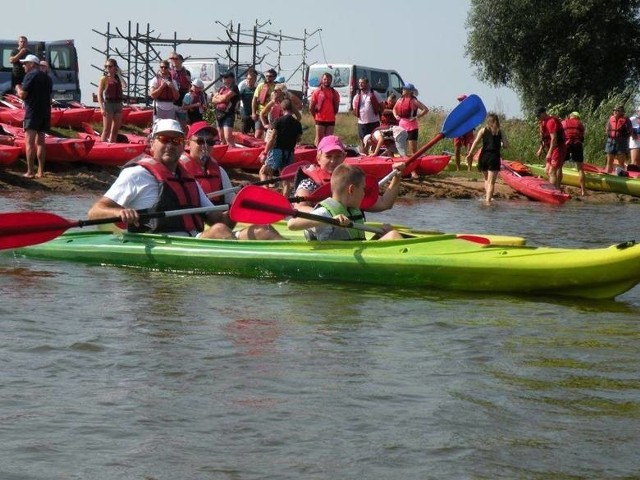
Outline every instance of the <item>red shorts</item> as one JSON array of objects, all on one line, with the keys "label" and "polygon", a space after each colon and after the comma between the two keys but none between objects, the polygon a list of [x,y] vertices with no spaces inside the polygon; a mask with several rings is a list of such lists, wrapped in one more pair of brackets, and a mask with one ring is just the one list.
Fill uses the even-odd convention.
[{"label": "red shorts", "polygon": [[566,145],[562,144],[551,151],[551,156],[547,155],[546,163],[551,165],[551,167],[556,168],[561,168],[564,162],[566,154]]},{"label": "red shorts", "polygon": [[471,131],[459,137],[455,137],[454,140],[454,146],[465,146],[466,148],[470,148],[474,140],[474,133],[475,132]]}]

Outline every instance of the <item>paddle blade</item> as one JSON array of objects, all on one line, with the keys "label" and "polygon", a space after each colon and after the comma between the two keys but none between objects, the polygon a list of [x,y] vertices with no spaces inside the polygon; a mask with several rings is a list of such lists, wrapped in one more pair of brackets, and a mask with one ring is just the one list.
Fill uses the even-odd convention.
[{"label": "paddle blade", "polygon": [[377,201],[379,197],[379,185],[377,180],[375,176],[371,175],[367,175],[365,178],[365,195],[360,205],[361,210],[366,210],[372,207]]},{"label": "paddle blade", "polygon": [[262,187],[252,185],[248,185],[240,190],[235,199],[229,212],[230,218],[235,222],[240,222],[258,224],[268,224],[273,223],[296,213],[287,199],[279,193]]},{"label": "paddle blade", "polygon": [[0,249],[9,249],[38,244],[46,242],[57,237],[72,227],[78,226],[78,222],[72,222],[52,213],[42,212],[28,212],[24,213],[4,213],[0,214]]},{"label": "paddle blade", "polygon": [[470,131],[484,121],[487,112],[482,100],[477,95],[472,94],[456,106],[451,112],[445,120],[442,129],[444,136],[448,138],[453,138],[461,136]]}]

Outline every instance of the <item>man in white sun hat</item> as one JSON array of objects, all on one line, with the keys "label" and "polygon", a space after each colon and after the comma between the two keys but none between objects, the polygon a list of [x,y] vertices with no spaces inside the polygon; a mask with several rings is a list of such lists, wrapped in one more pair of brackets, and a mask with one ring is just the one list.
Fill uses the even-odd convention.
[{"label": "man in white sun hat", "polygon": [[[16,91],[19,97],[23,100],[25,105],[24,126],[26,144],[25,149],[27,164],[27,171],[23,176],[30,178],[43,176],[44,172],[46,156],[45,145],[45,133],[50,129],[52,81],[48,74],[40,70],[40,58],[30,53],[21,62],[25,71],[25,75],[21,84],[16,84]],[[36,157],[38,161],[37,173],[34,166]]]}]

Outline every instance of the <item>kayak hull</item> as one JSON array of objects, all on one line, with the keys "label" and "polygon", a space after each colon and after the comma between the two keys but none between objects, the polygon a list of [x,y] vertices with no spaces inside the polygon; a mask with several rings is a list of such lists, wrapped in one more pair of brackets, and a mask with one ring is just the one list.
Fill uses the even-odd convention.
[{"label": "kayak hull", "polygon": [[503,160],[499,176],[507,185],[528,198],[533,200],[556,205],[561,205],[572,197],[568,194],[564,193],[549,182],[532,174],[529,168],[527,173],[523,173],[515,172],[511,166],[511,163]]},{"label": "kayak hull", "polygon": [[106,265],[203,274],[229,274],[247,277],[374,284],[394,287],[499,293],[557,295],[601,299],[613,298],[634,287],[640,280],[640,246],[632,242],[600,249],[572,249],[518,246],[494,246],[448,234],[390,241],[362,241],[340,242],[203,240],[191,238],[144,234],[115,235],[103,232],[66,233],[45,244],[17,249],[17,255],[36,258],[80,262],[96,265]]},{"label": "kayak hull", "polygon": [[[624,177],[610,174],[589,172],[585,171],[585,185],[587,189],[601,191],[617,193],[640,197],[640,179],[636,178]],[[566,185],[580,187],[578,170],[564,165],[562,172],[563,172],[562,184]],[[538,165],[526,164],[535,175],[545,175],[544,166]]]},{"label": "kayak hull", "polygon": [[22,153],[22,149],[20,146],[8,145],[4,145],[0,144],[0,166],[9,166],[16,162],[18,158]]}]

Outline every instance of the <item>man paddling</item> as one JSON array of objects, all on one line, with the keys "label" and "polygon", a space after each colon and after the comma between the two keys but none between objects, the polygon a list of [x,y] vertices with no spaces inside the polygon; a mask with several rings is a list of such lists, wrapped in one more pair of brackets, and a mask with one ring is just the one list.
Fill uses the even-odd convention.
[{"label": "man paddling", "polygon": [[[152,134],[151,147],[152,157],[145,156],[127,165],[105,195],[92,206],[88,213],[89,220],[119,216],[131,232],[165,233],[211,239],[275,239],[280,237],[270,226],[254,225],[239,232],[231,231],[235,223],[230,220],[228,212],[212,211],[206,213],[204,220],[200,215],[186,215],[174,217],[149,219],[143,225],[139,216],[139,211],[164,211],[188,208],[213,206],[197,182],[178,161],[184,150],[185,135],[180,123],[172,119],[161,119],[155,123]],[[211,226],[206,229],[203,220]]]}]

